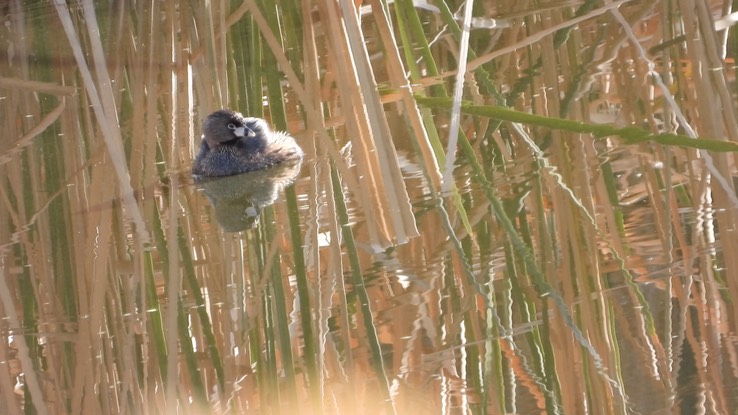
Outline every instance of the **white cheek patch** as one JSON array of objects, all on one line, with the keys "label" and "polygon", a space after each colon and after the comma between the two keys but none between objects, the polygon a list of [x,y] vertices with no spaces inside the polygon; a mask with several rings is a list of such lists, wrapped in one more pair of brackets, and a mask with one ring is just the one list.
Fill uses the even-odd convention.
[{"label": "white cheek patch", "polygon": [[[246,136],[247,129],[244,127],[239,127],[233,130],[234,135],[235,135],[242,138]],[[248,130],[249,132],[251,131],[249,130]]]}]

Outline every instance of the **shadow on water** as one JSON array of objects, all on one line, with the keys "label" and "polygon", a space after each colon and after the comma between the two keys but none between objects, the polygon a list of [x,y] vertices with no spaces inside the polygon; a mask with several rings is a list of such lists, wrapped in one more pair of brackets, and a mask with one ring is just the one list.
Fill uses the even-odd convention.
[{"label": "shadow on water", "polygon": [[[736,173],[733,148],[738,136],[734,96],[735,33],[719,2],[570,1],[422,2],[248,0],[199,2],[8,2],[0,7],[0,181],[0,414],[147,413],[453,414],[562,413],[734,413],[738,407],[736,349],[738,282]],[[207,113],[229,107],[293,135],[305,153],[304,161],[240,175],[196,182],[189,174]],[[466,102],[456,114],[451,99],[461,72],[465,83],[457,92]],[[453,171],[443,171],[454,153]]]}]

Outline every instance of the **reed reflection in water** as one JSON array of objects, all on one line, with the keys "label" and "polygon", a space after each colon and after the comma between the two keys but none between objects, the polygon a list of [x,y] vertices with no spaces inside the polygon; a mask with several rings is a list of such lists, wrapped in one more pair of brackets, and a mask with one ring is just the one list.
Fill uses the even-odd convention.
[{"label": "reed reflection in water", "polygon": [[[472,2],[275,1],[197,3],[11,2],[1,8],[0,109],[0,349],[0,413],[480,413],[731,413],[738,409],[735,302],[738,294],[734,152],[722,152],[738,139],[735,105],[733,29],[718,2],[512,2],[477,2],[472,14],[456,13]],[[306,154],[304,162],[197,184],[189,174],[206,114],[229,107],[293,134]],[[423,100],[452,96],[458,84],[464,113],[452,113],[452,100]],[[452,180],[443,181],[445,167],[454,153]],[[601,125],[614,126],[606,136],[595,132]],[[456,153],[446,149],[458,137]]]}]

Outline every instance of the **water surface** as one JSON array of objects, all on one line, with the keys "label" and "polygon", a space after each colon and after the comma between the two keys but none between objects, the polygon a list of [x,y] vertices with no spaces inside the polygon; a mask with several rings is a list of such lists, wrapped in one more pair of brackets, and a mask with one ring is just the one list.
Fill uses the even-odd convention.
[{"label": "water surface", "polygon": [[[734,413],[738,407],[735,223],[734,155],[650,142],[626,145],[617,139],[462,115],[452,186],[443,186],[451,112],[418,105],[413,95],[450,96],[454,89],[464,3],[393,2],[382,14],[367,1],[359,11],[350,2],[212,2],[205,4],[84,2],[73,5],[14,1],[1,8],[0,127],[0,413],[418,413],[594,413]],[[725,31],[695,34],[722,10],[694,5],[694,13],[638,0],[600,9],[599,2],[513,2],[475,3],[475,26],[468,41],[470,62],[463,98],[479,105],[506,105],[523,113],[685,134],[737,141],[732,50],[721,56]],[[188,172],[199,143],[202,118],[222,106],[237,109],[294,135],[307,154],[299,169],[288,166],[204,185],[195,183]],[[653,72],[666,84],[674,102],[665,99]]]}]

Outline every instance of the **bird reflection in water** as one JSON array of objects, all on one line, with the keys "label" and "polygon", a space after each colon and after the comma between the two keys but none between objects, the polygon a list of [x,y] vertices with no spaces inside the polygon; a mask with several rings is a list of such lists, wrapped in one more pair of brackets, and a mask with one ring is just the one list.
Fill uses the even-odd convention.
[{"label": "bird reflection in water", "polygon": [[303,154],[293,137],[286,133],[272,131],[264,120],[252,117],[244,117],[239,113],[229,110],[219,110],[208,116],[203,125],[203,134],[200,149],[193,164],[192,173],[196,183],[201,187],[215,209],[216,220],[226,232],[236,232],[251,228],[258,224],[259,215],[263,208],[274,203],[280,191],[294,181],[300,170]]},{"label": "bird reflection in water", "polygon": [[209,200],[214,209],[215,217],[219,225],[227,232],[238,232],[255,227],[258,223],[259,215],[264,208],[274,203],[282,189],[293,183],[300,170],[302,160],[284,162],[267,169],[230,176],[211,178],[196,178],[195,181]]}]

